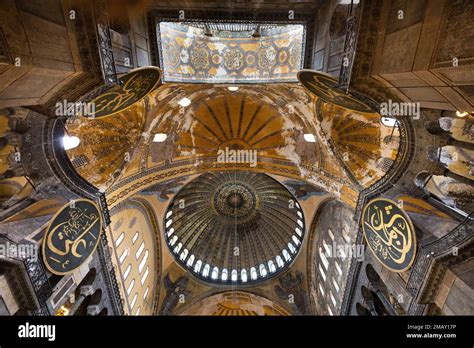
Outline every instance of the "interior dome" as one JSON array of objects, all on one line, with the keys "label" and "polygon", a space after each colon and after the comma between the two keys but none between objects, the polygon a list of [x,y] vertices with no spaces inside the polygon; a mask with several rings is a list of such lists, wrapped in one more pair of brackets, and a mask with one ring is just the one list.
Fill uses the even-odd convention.
[{"label": "interior dome", "polygon": [[203,174],[183,187],[170,204],[165,215],[165,233],[168,246],[178,261],[200,278],[209,282],[228,283],[244,283],[264,280],[286,268],[296,256],[304,236],[304,220],[301,208],[291,193],[280,183],[266,174],[240,171]]}]

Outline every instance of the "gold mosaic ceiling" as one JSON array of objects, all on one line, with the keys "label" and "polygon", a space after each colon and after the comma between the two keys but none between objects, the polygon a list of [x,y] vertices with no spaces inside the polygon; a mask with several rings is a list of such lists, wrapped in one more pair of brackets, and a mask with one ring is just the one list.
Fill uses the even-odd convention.
[{"label": "gold mosaic ceiling", "polygon": [[160,49],[165,82],[204,82],[208,83],[291,82],[296,82],[296,73],[302,68],[302,59],[304,52],[304,25],[282,25],[267,29],[261,29],[259,37],[252,37],[252,31],[241,31],[209,30],[205,36],[206,31],[189,24],[183,23],[161,22],[158,27],[160,34]]},{"label": "gold mosaic ceiling", "polygon": [[[107,190],[108,201],[111,206],[154,184],[177,177],[204,172],[228,170],[247,170],[306,180],[354,206],[360,190],[373,184],[385,174],[396,156],[398,147],[396,130],[392,135],[392,128],[382,125],[378,113],[360,113],[327,103],[308,93],[298,84],[243,85],[230,90],[227,86],[203,84],[165,84],[150,93],[143,99],[125,111],[95,120],[79,119],[76,123],[67,126],[69,133],[80,138],[80,146],[67,152],[80,175],[96,186]],[[222,162],[218,160],[219,150],[256,150],[256,163]],[[166,134],[164,142],[153,142],[154,134]],[[312,135],[314,141],[308,141],[305,135]]]}]

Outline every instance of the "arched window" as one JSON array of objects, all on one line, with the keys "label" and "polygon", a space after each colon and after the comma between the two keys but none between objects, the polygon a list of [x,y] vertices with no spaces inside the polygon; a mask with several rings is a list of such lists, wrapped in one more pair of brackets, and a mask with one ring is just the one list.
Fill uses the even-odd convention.
[{"label": "arched window", "polygon": [[241,272],[241,278],[242,282],[247,282],[247,273],[246,269],[242,269]]},{"label": "arched window", "polygon": [[125,281],[128,277],[131,271],[131,265],[129,264],[126,269],[124,273],[123,272],[123,277]]},{"label": "arched window", "polygon": [[182,243],[178,243],[178,245],[174,248],[173,252],[176,254],[180,252],[178,251],[180,251],[182,247]]},{"label": "arched window", "polygon": [[125,237],[125,233],[123,232],[122,232],[117,239],[115,243],[116,248],[117,247],[121,244]]},{"label": "arched window", "polygon": [[175,229],[174,228],[170,228],[167,233],[168,238],[169,237],[174,233]]},{"label": "arched window", "polygon": [[329,313],[332,317],[334,315],[328,303],[327,308]]},{"label": "arched window", "polygon": [[171,219],[167,220],[167,221],[165,225],[166,229],[167,228],[171,225],[172,221],[172,219]]},{"label": "arched window", "polygon": [[283,256],[286,261],[290,261],[291,260],[291,256],[290,255],[286,249],[283,249],[282,252]]},{"label": "arched window", "polygon": [[228,272],[226,268],[225,267],[222,271],[221,277],[222,281],[227,281],[228,277]]},{"label": "arched window", "polygon": [[261,277],[265,277],[267,275],[267,271],[264,264],[260,264],[259,268],[259,272]]},{"label": "arched window", "polygon": [[347,258],[347,254],[346,253],[345,248],[339,248],[338,251],[338,253],[342,261],[343,261]]},{"label": "arched window", "polygon": [[194,255],[191,255],[186,264],[189,268],[190,267],[193,265],[195,257]]},{"label": "arched window", "polygon": [[319,247],[319,253],[320,257],[325,269],[328,270],[329,264],[329,262],[326,257],[321,247]]},{"label": "arched window", "polygon": [[301,227],[303,227],[303,223],[302,220],[298,219],[297,222],[297,224]]},{"label": "arched window", "polygon": [[144,274],[143,275],[141,279],[141,285],[143,286],[148,276],[149,272],[149,267],[147,267]]},{"label": "arched window", "polygon": [[335,267],[340,277],[341,275],[342,277],[342,270],[340,266],[338,261],[335,261]]},{"label": "arched window", "polygon": [[274,273],[276,270],[276,268],[272,260],[269,260],[268,263],[269,272],[272,273]]},{"label": "arched window", "polygon": [[131,309],[133,309],[133,308],[136,303],[138,295],[136,292],[130,304]]},{"label": "arched window", "polygon": [[334,256],[336,256],[332,254],[332,251],[330,247],[323,238],[322,242],[326,253],[327,254],[325,255],[330,257]]},{"label": "arched window", "polygon": [[295,231],[300,238],[302,235],[302,230],[300,228],[296,227],[295,230]]},{"label": "arched window", "polygon": [[329,291],[329,296],[330,294],[331,301],[334,306],[335,308],[336,306],[336,300],[333,294],[332,295],[332,291]]},{"label": "arched window", "polygon": [[280,255],[277,255],[276,258],[276,260],[278,267],[282,268],[284,266],[284,262]]},{"label": "arched window", "polygon": [[145,300],[147,296],[149,291],[149,287],[147,287],[143,295],[143,300]]},{"label": "arched window", "polygon": [[172,210],[170,210],[166,213],[166,217],[164,218],[168,219],[172,214]]},{"label": "arched window", "polygon": [[143,256],[142,260],[139,265],[140,266],[138,268],[140,275],[145,265],[148,258],[149,253],[147,248],[144,254],[144,258]]},{"label": "arched window", "polygon": [[295,253],[296,251],[296,249],[290,241],[288,244],[288,248],[289,248],[291,253]]},{"label": "arched window", "polygon": [[207,263],[204,267],[202,274],[203,277],[207,277],[209,275],[210,269],[210,265],[208,264]]},{"label": "arched window", "polygon": [[294,235],[293,234],[292,239],[296,246],[297,246],[301,243],[300,242],[296,235]]},{"label": "arched window", "polygon": [[237,270],[235,269],[233,269],[231,273],[231,280],[234,282],[236,282],[238,277]]},{"label": "arched window", "polygon": [[337,282],[333,276],[332,278],[332,282],[336,291],[336,293],[338,293],[340,289],[340,288]]},{"label": "arched window", "polygon": [[396,125],[397,121],[395,118],[389,117],[382,117],[381,119],[381,123],[386,126],[388,127],[392,127]]},{"label": "arched window", "polygon": [[348,230],[345,228],[342,229],[342,234],[344,239],[347,243],[351,243],[351,237]]},{"label": "arched window", "polygon": [[139,232],[137,230],[136,232],[132,238],[132,245],[133,243],[134,245],[137,240],[139,236]]},{"label": "arched window", "polygon": [[326,275],[322,267],[321,268],[321,263],[320,265],[319,263],[318,268],[322,277],[325,282],[326,280]]},{"label": "arched window", "polygon": [[123,263],[127,257],[129,253],[129,248],[126,248],[123,252],[119,259],[119,263],[122,264],[123,264]]},{"label": "arched window", "polygon": [[170,245],[173,246],[176,242],[178,238],[176,235],[175,236],[174,235],[170,241]]},{"label": "arched window", "polygon": [[132,291],[135,284],[135,279],[132,279],[132,280],[128,288],[127,289],[127,295],[130,295],[131,291]]},{"label": "arched window", "polygon": [[331,229],[329,227],[328,229],[328,234],[330,237],[333,242],[334,240],[334,235]]},{"label": "arched window", "polygon": [[62,139],[62,143],[65,150],[69,150],[75,148],[80,145],[80,140],[79,138],[75,136],[71,136],[65,135]]},{"label": "arched window", "polygon": [[250,276],[252,280],[256,280],[258,276],[257,273],[256,269],[255,267],[251,267],[250,272]]},{"label": "arched window", "polygon": [[319,284],[318,282],[318,286],[320,291],[323,296],[325,295],[325,292],[323,287],[320,282]]},{"label": "arched window", "polygon": [[143,241],[142,242],[136,253],[136,260],[138,260],[141,255],[142,251],[143,252],[145,245]]},{"label": "arched window", "polygon": [[214,280],[218,278],[218,267],[214,267],[212,271],[211,278]]},{"label": "arched window", "polygon": [[198,260],[195,265],[194,270],[197,274],[200,270],[202,265],[202,261],[200,260]]},{"label": "arched window", "polygon": [[141,307],[139,307],[136,312],[135,315],[139,315],[140,313]]},{"label": "arched window", "polygon": [[184,261],[185,260],[187,256],[189,251],[187,250],[189,249],[184,249],[180,256],[180,260]]}]

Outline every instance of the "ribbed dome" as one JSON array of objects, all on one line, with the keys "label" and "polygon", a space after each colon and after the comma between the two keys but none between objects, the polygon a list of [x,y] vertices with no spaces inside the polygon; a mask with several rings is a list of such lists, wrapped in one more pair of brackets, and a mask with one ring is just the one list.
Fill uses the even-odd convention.
[{"label": "ribbed dome", "polygon": [[168,245],[178,261],[200,278],[210,282],[227,283],[247,283],[266,279],[282,270],[293,260],[301,245],[304,234],[304,219],[300,206],[290,192],[277,181],[265,174],[239,171],[203,174],[183,187],[174,198],[165,214],[165,233]]}]

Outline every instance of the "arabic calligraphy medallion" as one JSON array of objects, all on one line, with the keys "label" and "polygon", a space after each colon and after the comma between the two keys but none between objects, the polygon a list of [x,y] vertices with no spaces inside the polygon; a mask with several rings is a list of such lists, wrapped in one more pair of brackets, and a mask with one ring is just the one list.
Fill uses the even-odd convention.
[{"label": "arabic calligraphy medallion", "polygon": [[362,218],[362,227],[365,238],[369,247],[376,259],[380,262],[387,268],[395,272],[403,272],[410,268],[415,258],[416,250],[416,237],[413,225],[407,214],[394,202],[388,199],[382,198],[371,200],[364,208]]},{"label": "arabic calligraphy medallion", "polygon": [[114,86],[91,101],[95,106],[95,112],[94,117],[97,118],[113,115],[128,108],[138,101],[145,97],[149,93],[159,86],[160,83],[161,73],[160,69],[153,67],[147,67],[134,70],[119,78],[120,84]]},{"label": "arabic calligraphy medallion", "polygon": [[370,106],[361,101],[355,96],[342,90],[337,87],[338,81],[331,76],[317,71],[307,70],[302,70],[298,72],[297,77],[300,83],[310,92],[326,102],[337,105],[341,107],[355,111],[366,113],[373,113],[374,111]]},{"label": "arabic calligraphy medallion", "polygon": [[53,217],[46,231],[43,241],[42,248],[43,260],[48,270],[54,274],[62,275],[70,273],[82,265],[83,262],[94,252],[97,247],[102,226],[102,220],[98,206],[92,201],[85,199],[78,199],[62,207],[60,211]]}]

